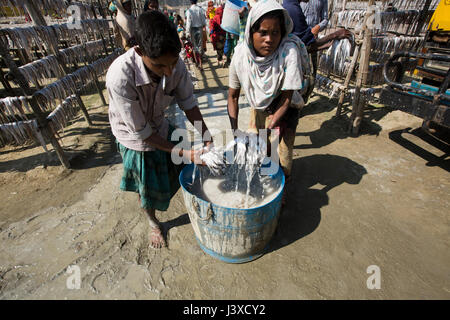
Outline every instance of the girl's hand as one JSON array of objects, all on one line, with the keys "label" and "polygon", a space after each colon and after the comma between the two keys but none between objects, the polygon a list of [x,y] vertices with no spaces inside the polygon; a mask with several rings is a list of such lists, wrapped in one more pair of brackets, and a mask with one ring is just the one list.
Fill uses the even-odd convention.
[{"label": "girl's hand", "polygon": [[289,105],[284,105],[286,106],[282,106],[273,114],[272,119],[269,124],[268,129],[272,129],[271,130],[278,126],[280,121],[287,111],[289,107]]}]

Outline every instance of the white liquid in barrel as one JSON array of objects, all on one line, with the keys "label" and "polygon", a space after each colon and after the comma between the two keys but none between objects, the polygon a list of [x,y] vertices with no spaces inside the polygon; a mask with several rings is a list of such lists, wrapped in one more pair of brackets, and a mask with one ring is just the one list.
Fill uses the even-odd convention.
[{"label": "white liquid in barrel", "polygon": [[[270,202],[277,196],[280,190],[280,181],[269,176],[260,176],[259,173],[251,175],[245,170],[245,166],[240,169],[235,165],[230,165],[223,176],[216,177],[208,174],[208,171],[203,168],[196,174],[197,178],[194,183],[190,186],[189,191],[193,194],[206,201],[225,207],[242,209],[258,207]],[[251,182],[246,178],[252,176]]]},{"label": "white liquid in barrel", "polygon": [[[222,170],[215,170],[215,166],[219,163],[221,158],[220,149],[218,150],[219,154],[211,154],[201,159],[207,163],[206,167],[196,166],[193,173],[192,180],[193,182],[189,189],[190,192],[204,200],[221,206],[240,209],[261,206],[273,200],[278,194],[280,190],[280,181],[274,179],[269,176],[261,176],[259,173],[260,165],[266,154],[266,149],[265,142],[261,140],[255,135],[246,136],[238,136],[233,143],[229,144],[228,148],[233,147],[235,152],[234,163],[226,165]],[[217,176],[217,172],[222,172],[222,175]]]}]

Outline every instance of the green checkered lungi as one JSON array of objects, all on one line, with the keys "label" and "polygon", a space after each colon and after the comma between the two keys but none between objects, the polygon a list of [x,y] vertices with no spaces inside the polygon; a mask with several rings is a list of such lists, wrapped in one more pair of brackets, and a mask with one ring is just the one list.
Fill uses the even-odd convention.
[{"label": "green checkered lungi", "polygon": [[[179,189],[179,175],[184,165],[175,165],[171,159],[171,154],[160,150],[150,151],[137,151],[129,149],[116,141],[118,149],[122,157],[124,170],[120,186],[121,190],[139,193],[141,200],[141,207],[145,209],[154,209],[164,211],[168,209],[171,199]],[[170,140],[171,134],[174,128],[169,128],[168,140]]]}]

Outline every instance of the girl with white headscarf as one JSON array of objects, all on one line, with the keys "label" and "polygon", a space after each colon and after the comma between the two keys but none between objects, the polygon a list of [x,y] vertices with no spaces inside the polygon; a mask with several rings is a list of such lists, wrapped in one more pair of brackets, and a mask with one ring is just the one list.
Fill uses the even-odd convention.
[{"label": "girl with white headscarf", "polygon": [[237,130],[238,116],[238,103],[241,87],[251,108],[250,125],[249,131],[258,133],[258,129],[271,129],[279,134],[275,137],[280,139],[278,150],[281,166],[287,178],[290,176],[292,164],[294,142],[299,110],[304,104],[302,93],[306,92],[311,72],[311,67],[308,53],[304,44],[297,36],[290,34],[293,28],[293,23],[287,11],[278,3],[273,0],[259,0],[250,10],[246,26],[244,41],[237,46],[230,66],[229,77],[228,111],[232,128]]},{"label": "girl with white headscarf", "polygon": [[116,0],[115,2],[117,9],[116,23],[115,28],[116,40],[119,40],[123,48],[127,50],[133,47],[132,40],[134,36],[135,25],[135,18],[132,14],[132,0]]}]

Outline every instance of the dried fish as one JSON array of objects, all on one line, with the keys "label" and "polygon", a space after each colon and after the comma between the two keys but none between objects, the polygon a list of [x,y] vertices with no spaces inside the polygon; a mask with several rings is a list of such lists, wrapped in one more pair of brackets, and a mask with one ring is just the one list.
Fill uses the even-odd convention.
[{"label": "dried fish", "polygon": [[27,81],[35,85],[36,87],[39,86],[41,80],[55,78],[59,78],[64,76],[64,72],[57,59],[55,55],[51,55],[35,61],[31,63],[19,67],[19,69],[22,73]]},{"label": "dried fish", "polygon": [[350,64],[350,62],[346,59],[351,57],[350,56],[352,46],[350,41],[346,39],[341,40],[335,40],[326,53],[320,56],[319,65],[319,69],[323,72],[327,74],[331,73],[340,76],[344,77],[346,74]]},{"label": "dried fish", "polygon": [[78,101],[75,95],[71,95],[55,108],[55,110],[50,113],[47,118],[50,121],[49,124],[55,132],[64,129],[67,125],[68,121],[74,118],[79,110],[79,106]]}]

